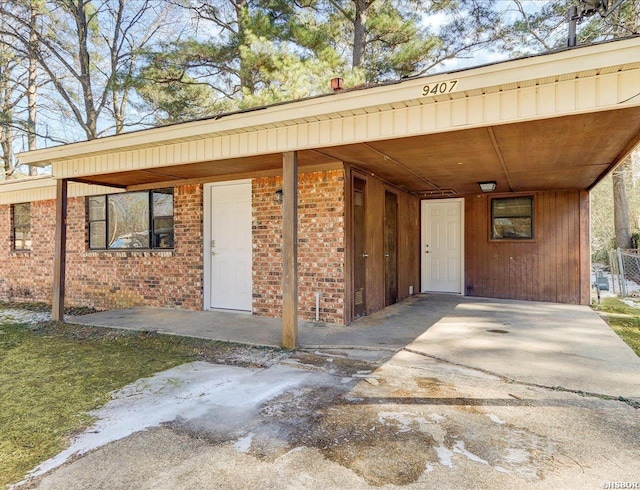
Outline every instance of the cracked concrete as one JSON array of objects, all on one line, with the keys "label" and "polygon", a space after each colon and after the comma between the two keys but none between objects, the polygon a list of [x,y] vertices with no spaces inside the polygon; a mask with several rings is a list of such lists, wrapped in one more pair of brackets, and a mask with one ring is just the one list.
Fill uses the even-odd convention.
[{"label": "cracked concrete", "polygon": [[[311,327],[301,329],[301,340],[314,347],[274,358],[262,368],[246,368],[197,363],[185,365],[137,382],[121,391],[97,415],[96,425],[77,437],[67,451],[44,465],[25,486],[44,489],[99,489],[264,488],[268,489],[465,488],[600,488],[604,482],[640,483],[640,408],[640,360],[589,308],[568,305],[421,295],[343,328]],[[280,332],[276,323],[234,318],[222,331],[227,340],[270,339]],[[196,326],[190,330],[189,313],[172,313],[164,325],[181,325],[170,334],[219,335],[207,327],[208,312],[198,312]],[[91,318],[122,325],[134,316],[135,322],[126,328],[140,329],[163,313],[157,310],[147,318],[141,311]],[[225,316],[217,316],[217,325],[225,323]]]},{"label": "cracked concrete", "polygon": [[[486,372],[403,351],[382,363],[367,363],[317,351],[300,352],[263,370],[195,363],[162,373],[126,388],[98,414],[97,426],[78,438],[74,447],[86,452],[25,486],[44,489],[119,488],[161,489],[190,488],[427,488],[557,488],[598,487],[605,481],[640,481],[640,430],[638,426],[638,410],[624,403],[513,382]],[[85,441],[120,434],[124,425],[130,436],[89,446]]]}]

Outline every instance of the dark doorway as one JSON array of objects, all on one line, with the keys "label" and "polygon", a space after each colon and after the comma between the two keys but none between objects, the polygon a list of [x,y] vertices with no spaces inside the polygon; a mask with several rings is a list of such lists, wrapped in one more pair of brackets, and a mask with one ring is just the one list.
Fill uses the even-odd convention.
[{"label": "dark doorway", "polygon": [[384,237],[384,256],[385,278],[385,306],[397,303],[398,295],[397,270],[397,195],[389,191],[385,191]]},{"label": "dark doorway", "polygon": [[367,256],[366,249],[366,214],[365,210],[366,186],[366,181],[354,177],[353,184],[353,261],[353,313],[354,319],[366,315],[366,305],[365,301],[366,295],[366,260]]}]

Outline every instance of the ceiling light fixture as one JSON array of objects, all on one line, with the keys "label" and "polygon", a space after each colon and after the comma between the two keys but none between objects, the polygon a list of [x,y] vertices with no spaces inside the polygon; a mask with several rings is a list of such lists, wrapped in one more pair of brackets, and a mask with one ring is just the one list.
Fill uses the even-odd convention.
[{"label": "ceiling light fixture", "polygon": [[484,182],[478,182],[478,184],[482,192],[491,192],[495,190],[497,184],[496,181],[488,181]]}]

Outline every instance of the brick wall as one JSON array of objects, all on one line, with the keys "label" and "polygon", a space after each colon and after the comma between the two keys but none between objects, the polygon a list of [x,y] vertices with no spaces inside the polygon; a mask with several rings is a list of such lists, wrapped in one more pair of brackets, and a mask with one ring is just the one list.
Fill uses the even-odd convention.
[{"label": "brick wall", "polygon": [[[202,308],[202,185],[175,187],[174,194],[175,245],[174,251],[88,251],[85,197],[69,199],[68,210],[66,292],[66,304],[88,306],[107,309],[139,306],[162,307],[177,307],[197,310]],[[53,248],[55,228],[55,201],[38,201],[31,204],[33,251],[24,253],[11,251],[10,206],[0,206],[0,257],[7,270],[0,280],[0,299],[20,301],[51,301],[53,266]]]},{"label": "brick wall", "polygon": [[[315,319],[315,293],[320,292],[320,320],[329,323],[343,324],[345,287],[344,278],[344,175],[342,170],[299,174],[299,208],[298,250],[299,276],[298,292],[300,317],[309,320]],[[282,177],[254,179],[252,188],[253,200],[253,311],[256,315],[281,317],[282,312],[282,255],[282,208],[274,200],[274,192],[282,187]]]},{"label": "brick wall", "polygon": [[[156,307],[174,307],[197,310],[203,308],[203,252],[202,235],[203,189],[201,185],[175,187],[174,194],[175,245],[174,251],[90,251],[87,244],[86,198],[71,198],[68,205],[66,304],[72,306],[89,306],[106,309],[141,306]],[[299,305],[301,318],[311,320],[315,319],[315,293],[320,292],[320,319],[325,322],[344,324],[344,176],[342,170],[299,174]],[[0,300],[51,302],[55,224],[55,201],[34,201],[31,206],[33,251],[24,253],[11,251],[11,206],[0,206],[0,255],[4,268],[0,281]],[[253,311],[255,315],[281,317],[281,298],[282,264],[281,205],[274,202],[274,192],[281,187],[281,177],[253,179]]]},{"label": "brick wall", "polygon": [[37,301],[50,303],[51,299],[53,279],[53,247],[55,231],[55,201],[37,201],[31,203],[31,224],[32,250],[24,252],[14,252],[12,240],[12,214],[10,205],[0,205],[0,261],[2,265],[2,272],[0,276],[0,300],[23,302]]}]

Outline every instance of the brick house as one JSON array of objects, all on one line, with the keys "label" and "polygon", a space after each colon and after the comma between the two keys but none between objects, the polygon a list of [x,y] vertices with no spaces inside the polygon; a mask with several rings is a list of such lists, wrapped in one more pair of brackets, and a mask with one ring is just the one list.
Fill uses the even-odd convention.
[{"label": "brick house", "polygon": [[233,309],[282,318],[286,344],[295,345],[297,318],[314,319],[342,325],[419,292],[443,292],[476,296],[587,304],[590,296],[589,190],[626,157],[640,140],[640,37],[636,37],[459,71],[358,89],[222,116],[20,154],[21,163],[52,166],[52,176],[0,183],[0,300],[53,302],[55,318],[64,304],[112,308],[146,306],[194,309]]}]

